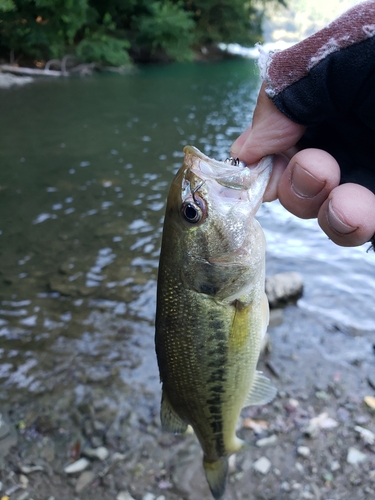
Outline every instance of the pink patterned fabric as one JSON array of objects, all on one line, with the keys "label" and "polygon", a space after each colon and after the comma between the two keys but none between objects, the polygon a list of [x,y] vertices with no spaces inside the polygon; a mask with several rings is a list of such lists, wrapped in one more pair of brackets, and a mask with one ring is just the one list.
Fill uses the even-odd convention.
[{"label": "pink patterned fabric", "polygon": [[292,84],[307,76],[311,69],[331,54],[375,36],[375,0],[369,0],[350,9],[326,27],[315,34],[287,49],[268,54],[267,59],[260,62],[262,76],[267,85],[266,91],[270,98],[273,98]]}]

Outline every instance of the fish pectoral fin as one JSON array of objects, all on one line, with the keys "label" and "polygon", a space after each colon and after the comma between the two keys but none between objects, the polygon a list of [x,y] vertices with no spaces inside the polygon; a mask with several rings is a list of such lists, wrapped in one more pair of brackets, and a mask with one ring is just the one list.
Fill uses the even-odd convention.
[{"label": "fish pectoral fin", "polygon": [[221,500],[225,492],[228,473],[228,457],[222,457],[218,460],[213,462],[209,462],[203,459],[203,464],[206,477],[209,486],[212,494],[215,500]]},{"label": "fish pectoral fin", "polygon": [[163,390],[162,396],[160,416],[161,420],[162,427],[165,431],[177,434],[181,434],[186,432],[188,426],[177,414],[172,407],[167,396]]},{"label": "fish pectoral fin", "polygon": [[255,373],[254,380],[244,406],[256,405],[260,405],[268,403],[273,400],[278,390],[271,384],[271,381],[260,372],[256,371]]}]

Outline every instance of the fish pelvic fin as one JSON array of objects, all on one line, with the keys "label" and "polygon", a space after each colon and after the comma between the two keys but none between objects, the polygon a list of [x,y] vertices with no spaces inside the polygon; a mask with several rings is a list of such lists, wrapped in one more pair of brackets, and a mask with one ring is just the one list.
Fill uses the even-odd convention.
[{"label": "fish pelvic fin", "polygon": [[268,403],[273,400],[277,393],[277,389],[272,385],[270,380],[261,373],[263,372],[256,371],[252,385],[244,406],[244,407],[252,405],[262,405]]},{"label": "fish pelvic fin", "polygon": [[181,434],[186,432],[188,426],[178,415],[172,407],[166,394],[163,389],[162,395],[161,408],[160,415],[162,427],[164,431],[170,432],[176,434]]},{"label": "fish pelvic fin", "polygon": [[211,492],[215,500],[221,500],[224,495],[226,487],[228,472],[228,457],[222,457],[218,460],[213,462],[209,462],[203,458],[203,465],[207,481]]}]

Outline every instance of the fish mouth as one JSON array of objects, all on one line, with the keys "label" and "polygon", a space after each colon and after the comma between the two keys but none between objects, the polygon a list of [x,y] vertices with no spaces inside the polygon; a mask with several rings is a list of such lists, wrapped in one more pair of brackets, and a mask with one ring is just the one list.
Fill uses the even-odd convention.
[{"label": "fish mouth", "polygon": [[191,155],[198,158],[204,162],[216,167],[221,168],[228,168],[232,169],[232,167],[247,168],[246,164],[237,158],[229,157],[224,160],[219,160],[209,157],[203,153],[197,148],[190,145],[184,147],[183,151],[185,155]]},{"label": "fish mouth", "polygon": [[222,161],[214,159],[209,157],[193,146],[188,145],[184,147],[185,161],[185,165],[197,176],[203,181],[208,180],[213,180],[225,187],[237,190],[249,190],[252,186],[257,178],[264,177],[267,185],[272,168],[272,157],[266,157],[260,161],[257,165],[248,166],[243,162],[238,159],[230,157]]}]

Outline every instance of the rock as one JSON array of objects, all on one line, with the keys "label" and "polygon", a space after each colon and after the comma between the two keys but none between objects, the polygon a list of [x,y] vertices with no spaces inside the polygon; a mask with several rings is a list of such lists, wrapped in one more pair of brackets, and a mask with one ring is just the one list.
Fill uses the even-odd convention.
[{"label": "rock", "polygon": [[275,445],[278,439],[276,435],[274,434],[272,435],[258,440],[255,444],[259,447],[263,447],[268,446]]},{"label": "rock", "polygon": [[366,444],[372,445],[375,444],[375,434],[371,431],[367,429],[360,426],[356,426],[355,425],[354,430],[359,433],[362,439],[365,443]]},{"label": "rock", "polygon": [[375,409],[375,397],[371,396],[366,396],[364,399],[365,404],[370,408],[373,409]]},{"label": "rock", "polygon": [[13,425],[11,425],[4,413],[0,414],[0,432],[2,437],[0,437],[0,471],[3,464],[4,459],[7,455],[11,447],[16,446],[18,439],[18,435]]},{"label": "rock", "polygon": [[0,412],[0,439],[2,439],[9,435],[10,431],[10,427],[8,423],[4,421],[6,420]]},{"label": "rock", "polygon": [[298,462],[295,463],[295,467],[302,475],[304,472],[304,468],[302,464]]},{"label": "rock", "polygon": [[236,454],[233,454],[229,456],[228,461],[228,473],[231,474],[235,473],[236,471]]},{"label": "rock", "polygon": [[18,76],[7,73],[0,73],[0,88],[8,88],[14,85],[19,86],[29,83],[33,82],[33,78],[28,76]]},{"label": "rock", "polygon": [[327,430],[332,429],[338,426],[338,422],[332,418],[325,412],[323,412],[317,416],[312,418],[308,426],[305,431],[305,433],[312,437],[317,435],[319,430]]},{"label": "rock", "polygon": [[142,500],[155,500],[156,496],[151,493],[146,493],[142,498]]},{"label": "rock", "polygon": [[24,474],[29,474],[33,472],[42,471],[44,471],[44,467],[39,465],[31,466],[25,465],[21,465],[20,467],[20,471]]},{"label": "rock", "polygon": [[290,302],[294,302],[302,296],[303,288],[303,283],[301,275],[295,272],[285,272],[266,277],[265,289],[269,302],[271,308],[283,306]]},{"label": "rock", "polygon": [[336,460],[332,462],[330,466],[330,470],[333,472],[334,472],[340,469],[340,463]]},{"label": "rock", "polygon": [[362,463],[367,460],[367,455],[365,454],[353,447],[350,447],[348,451],[347,458],[347,463],[354,465],[356,465],[360,463]]},{"label": "rock", "polygon": [[244,428],[253,430],[255,434],[261,434],[268,429],[270,425],[268,421],[262,420],[255,420],[251,418],[246,418],[243,420],[242,427]]},{"label": "rock", "polygon": [[309,447],[305,446],[299,446],[297,449],[297,453],[301,456],[306,458],[307,457],[309,456],[311,452]]},{"label": "rock", "polygon": [[70,464],[64,468],[64,472],[67,474],[73,474],[84,471],[89,465],[91,463],[85,458],[80,458],[80,459]]},{"label": "rock", "polygon": [[79,493],[81,492],[95,480],[95,473],[91,471],[84,471],[79,477],[76,484],[75,489],[76,492]]},{"label": "rock", "polygon": [[310,500],[311,498],[311,500],[315,499],[315,495],[308,491],[304,491],[302,494],[302,499]]},{"label": "rock", "polygon": [[116,462],[122,461],[126,459],[127,455],[119,453],[120,452],[115,452],[112,456],[112,462],[114,463],[118,463]]},{"label": "rock", "polygon": [[25,491],[18,496],[17,500],[27,500],[31,497],[30,496],[29,492]]},{"label": "rock", "polygon": [[29,483],[29,479],[23,474],[20,474],[19,477],[19,481],[23,488],[26,489]]},{"label": "rock", "polygon": [[289,482],[285,481],[281,483],[280,489],[283,491],[289,492],[291,490],[291,486],[290,486]]},{"label": "rock", "polygon": [[130,494],[130,493],[126,491],[122,491],[121,493],[120,491],[116,497],[116,500],[135,500]]},{"label": "rock", "polygon": [[268,458],[263,456],[264,457],[259,458],[253,465],[253,468],[257,471],[264,475],[266,475],[270,470],[272,465],[269,459]]},{"label": "rock", "polygon": [[82,452],[83,454],[89,458],[96,458],[102,461],[109,457],[109,452],[107,448],[103,446],[100,446],[96,448],[85,448]]}]

